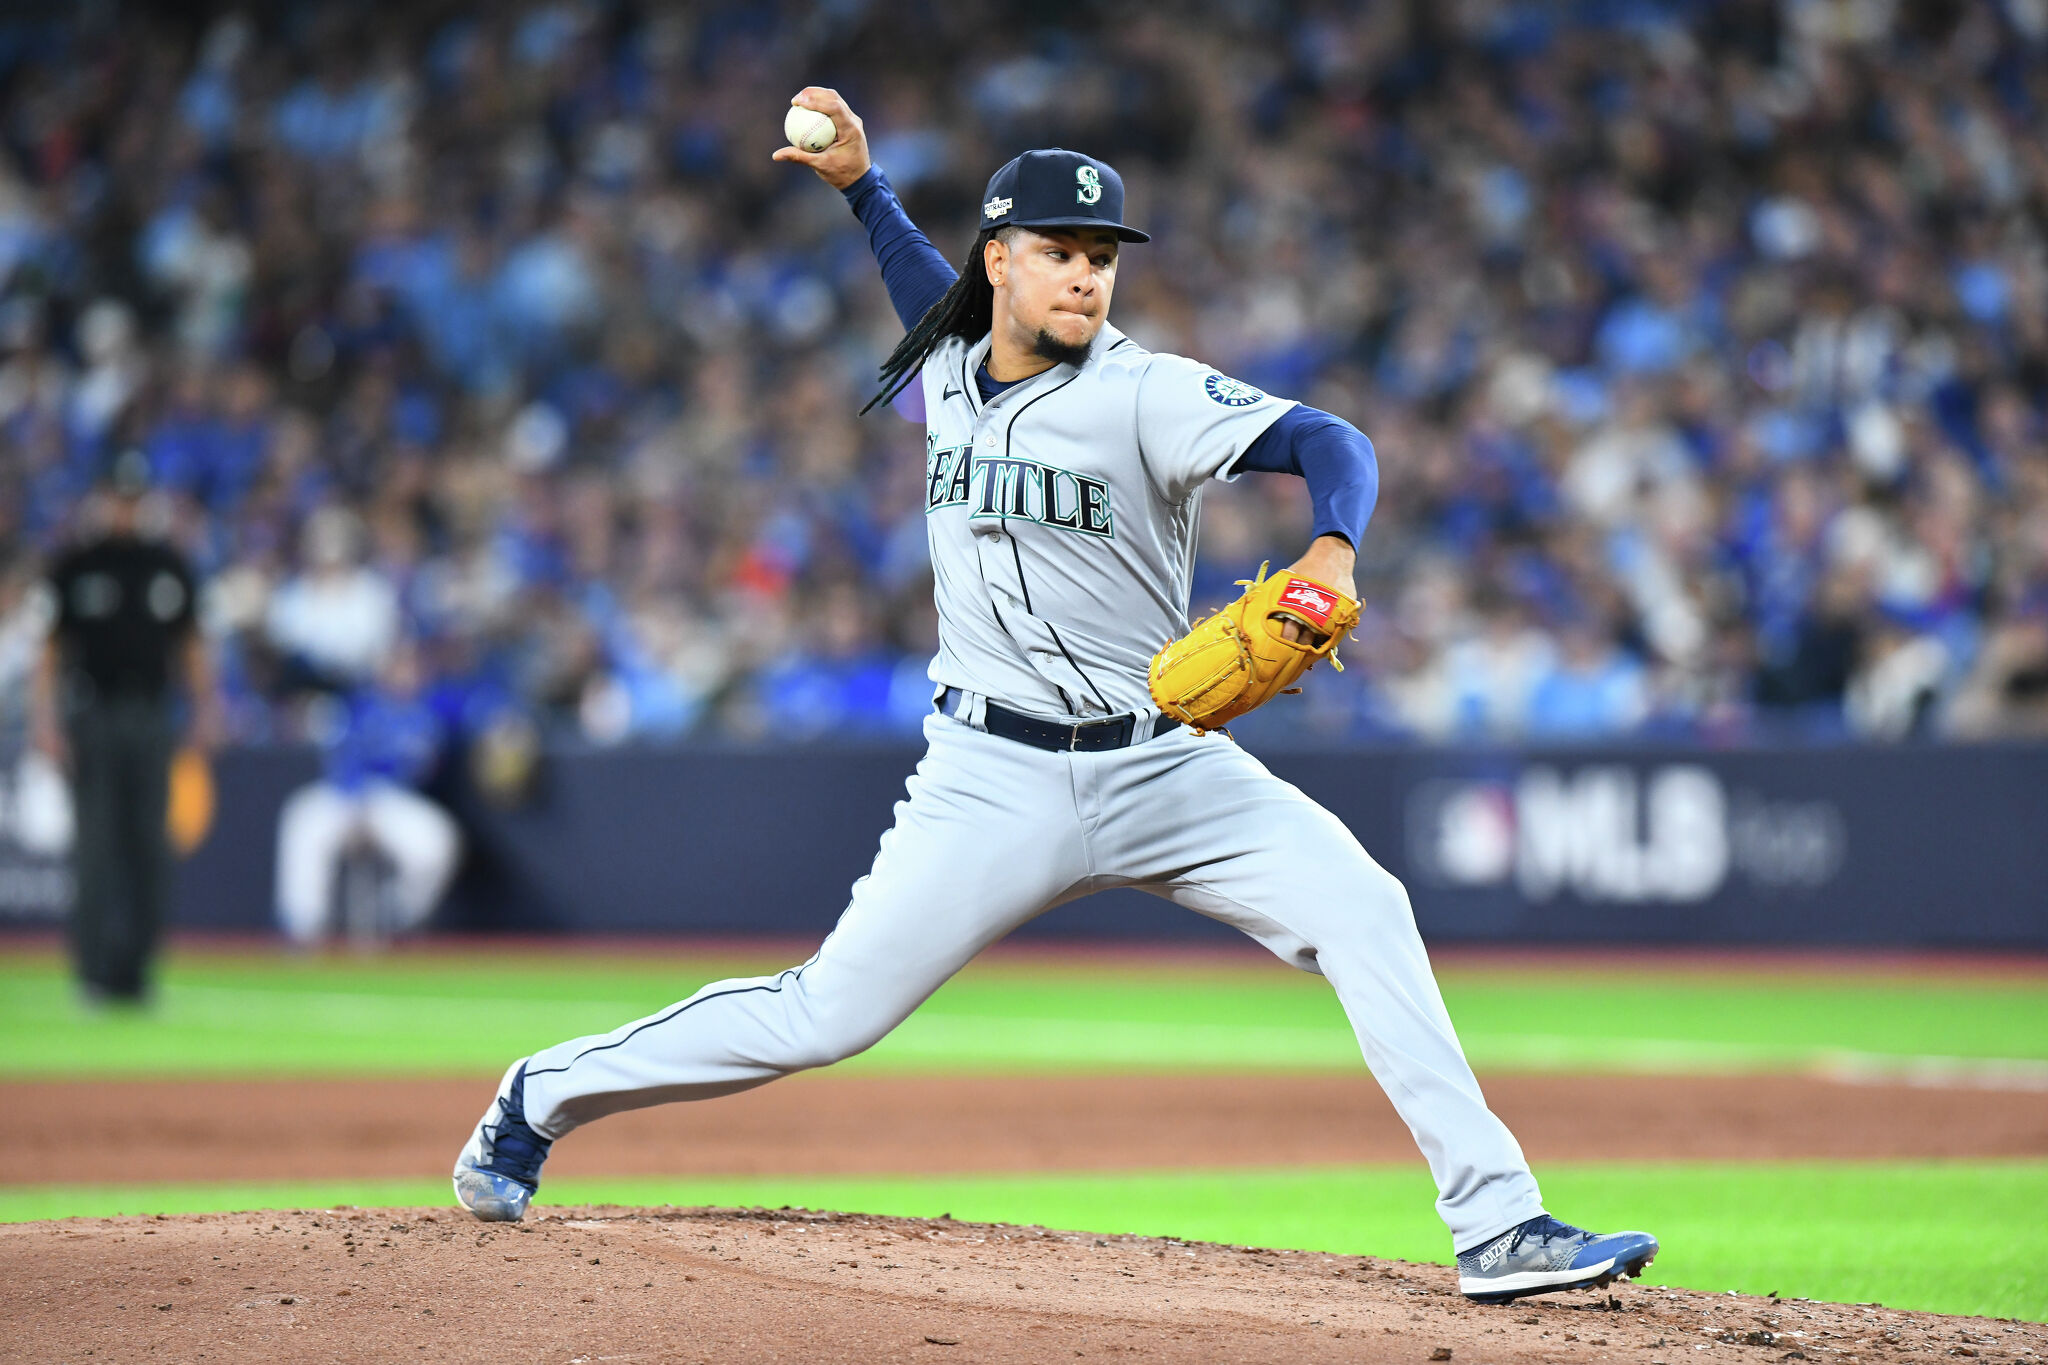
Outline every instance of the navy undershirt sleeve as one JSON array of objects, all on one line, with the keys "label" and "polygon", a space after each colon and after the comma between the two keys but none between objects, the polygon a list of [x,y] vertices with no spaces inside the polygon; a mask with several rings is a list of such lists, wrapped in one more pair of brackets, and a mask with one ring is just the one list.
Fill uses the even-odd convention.
[{"label": "navy undershirt sleeve", "polygon": [[870,244],[880,266],[890,299],[906,330],[912,328],[945,293],[957,278],[954,269],[911,221],[879,167],[875,165],[842,192],[857,217],[868,230]]},{"label": "navy undershirt sleeve", "polygon": [[1332,533],[1344,537],[1356,550],[1376,504],[1379,480],[1376,456],[1371,441],[1348,422],[1320,410],[1300,404],[1277,418],[1239,457],[1231,472],[1291,473],[1305,479],[1314,509],[1312,538]]}]

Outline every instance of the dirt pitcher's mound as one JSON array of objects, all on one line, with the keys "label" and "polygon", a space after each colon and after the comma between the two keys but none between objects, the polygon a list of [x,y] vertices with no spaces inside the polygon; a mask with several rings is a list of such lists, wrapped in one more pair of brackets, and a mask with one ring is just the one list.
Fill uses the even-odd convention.
[{"label": "dirt pitcher's mound", "polygon": [[1034,1362],[1093,1357],[1122,1361],[1549,1361],[1615,1359],[1663,1365],[1685,1360],[2031,1359],[2048,1350],[2048,1327],[1627,1285],[1485,1309],[1460,1298],[1449,1269],[1372,1259],[964,1223],[773,1211],[588,1209],[553,1212],[516,1227],[486,1226],[446,1209],[331,1211],[63,1221],[0,1227],[0,1275],[8,1286],[7,1355],[19,1359],[288,1359],[292,1360]]}]

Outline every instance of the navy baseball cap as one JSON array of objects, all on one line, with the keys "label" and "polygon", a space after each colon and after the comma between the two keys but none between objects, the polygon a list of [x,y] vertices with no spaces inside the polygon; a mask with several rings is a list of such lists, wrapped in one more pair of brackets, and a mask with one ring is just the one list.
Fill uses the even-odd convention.
[{"label": "navy baseball cap", "polygon": [[1047,227],[1106,227],[1114,230],[1120,241],[1147,242],[1150,235],[1122,223],[1124,191],[1120,176],[1108,164],[1081,153],[1058,148],[1028,151],[998,169],[988,183],[981,214],[981,228],[985,231],[1004,226]]}]

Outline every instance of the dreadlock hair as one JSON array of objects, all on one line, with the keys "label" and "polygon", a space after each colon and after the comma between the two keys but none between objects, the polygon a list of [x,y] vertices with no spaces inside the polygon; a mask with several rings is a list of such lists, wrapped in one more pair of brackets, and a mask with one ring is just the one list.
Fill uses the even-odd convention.
[{"label": "dreadlock hair", "polygon": [[994,239],[1011,242],[1018,230],[1007,225],[979,233],[953,284],[902,339],[880,368],[880,388],[860,411],[860,416],[891,400],[907,386],[936,347],[948,337],[961,336],[973,343],[990,330],[992,323],[993,290],[984,261],[986,243]]}]

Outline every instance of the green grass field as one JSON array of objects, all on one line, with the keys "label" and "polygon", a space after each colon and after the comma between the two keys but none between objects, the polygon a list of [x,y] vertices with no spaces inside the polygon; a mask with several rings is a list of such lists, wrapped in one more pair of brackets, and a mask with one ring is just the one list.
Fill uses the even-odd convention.
[{"label": "green grass field", "polygon": [[[159,1007],[145,1015],[81,1013],[54,953],[0,954],[0,1076],[499,1073],[507,1057],[582,1034],[603,1032],[680,999],[708,980],[777,970],[781,961],[677,956],[667,961],[525,954],[490,962],[436,954],[373,960],[223,954],[175,956],[167,965]],[[1475,1068],[1674,1071],[1791,1070],[1848,1061],[1901,1069],[1927,1063],[2048,1070],[2048,981],[1816,976],[1779,978],[1641,968],[1563,971],[1450,968],[1441,977],[1448,1004]],[[1362,1069],[1356,1042],[1326,982],[1272,963],[1143,966],[1111,961],[1061,963],[1027,959],[974,963],[871,1052],[842,1065],[907,1073]]]},{"label": "green grass field", "polygon": [[[496,962],[427,954],[375,960],[185,953],[169,962],[159,1006],[148,1015],[88,1014],[76,1008],[54,954],[0,953],[0,1081],[87,1076],[492,1073],[530,1047],[612,1027],[678,998],[706,980],[785,965],[749,959],[510,956]],[[1541,1168],[1548,1202],[1566,1216],[1595,1226],[1648,1225],[1665,1240],[1653,1282],[2048,1320],[2048,1151],[2037,1161],[1917,1163],[1629,1163],[1622,1142],[1610,1158]],[[2048,980],[1704,971],[1639,966],[1593,970],[1446,969],[1443,987],[1470,1053],[1480,1069],[1597,1068],[1675,1072],[1848,1067],[1909,1075],[1927,1069],[2036,1084],[2048,1071]],[[1325,983],[1270,964],[1011,959],[976,964],[852,1068],[898,1072],[1360,1070],[1355,1042]],[[873,1178],[562,1181],[544,1191],[549,1202],[770,1204],[1015,1222],[1447,1261],[1448,1253],[1420,1162],[1402,1167]],[[245,1208],[444,1203],[446,1184],[436,1181],[269,1185],[0,1187],[0,1220]]]}]

